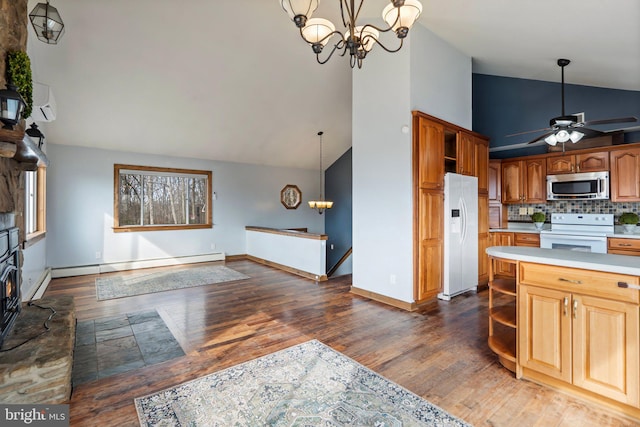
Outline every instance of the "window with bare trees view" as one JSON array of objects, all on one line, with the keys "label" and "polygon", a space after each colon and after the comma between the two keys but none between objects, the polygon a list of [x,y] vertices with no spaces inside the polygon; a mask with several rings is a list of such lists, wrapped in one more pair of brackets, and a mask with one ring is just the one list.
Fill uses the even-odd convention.
[{"label": "window with bare trees view", "polygon": [[211,184],[212,172],[208,171],[151,167],[115,164],[114,169],[114,231],[138,231],[199,228],[212,228],[211,201]]}]

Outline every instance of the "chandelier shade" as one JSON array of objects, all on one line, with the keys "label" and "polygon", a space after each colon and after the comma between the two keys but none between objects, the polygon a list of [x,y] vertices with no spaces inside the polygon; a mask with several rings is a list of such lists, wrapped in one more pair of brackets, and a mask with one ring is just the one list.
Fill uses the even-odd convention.
[{"label": "chandelier shade", "polygon": [[37,38],[41,41],[48,44],[57,44],[58,40],[64,33],[64,24],[60,15],[56,8],[49,5],[49,0],[45,3],[38,3],[34,8],[29,15],[29,18],[35,31]]},{"label": "chandelier shade", "polygon": [[[363,60],[375,45],[379,45],[382,49],[388,52],[396,52],[402,48],[403,41],[407,36],[409,31],[422,12],[422,5],[419,0],[391,0],[383,10],[382,17],[389,27],[381,28],[372,24],[356,25],[365,0],[339,0],[342,22],[345,27],[343,31],[336,30],[334,23],[322,18],[310,18],[319,6],[319,0],[280,0],[281,5],[290,18],[299,29],[301,38],[311,45],[313,51],[316,55],[317,62],[324,65],[336,51],[341,57],[349,53],[351,66],[361,68]],[[399,42],[398,46],[390,49],[381,42],[380,33],[385,33],[393,30]],[[320,56],[331,40],[334,40],[333,45],[324,58]]]},{"label": "chandelier shade", "polygon": [[405,0],[403,5],[399,7],[395,7],[393,2],[389,4],[384,8],[382,16],[385,21],[396,33],[398,37],[406,37],[408,31],[420,15],[422,11],[422,6],[420,2],[416,0]]},{"label": "chandelier shade", "polygon": [[304,39],[313,46],[315,44],[319,44],[323,47],[327,44],[331,35],[335,30],[335,26],[328,20],[321,18],[313,18],[308,20],[306,25],[301,31]]}]

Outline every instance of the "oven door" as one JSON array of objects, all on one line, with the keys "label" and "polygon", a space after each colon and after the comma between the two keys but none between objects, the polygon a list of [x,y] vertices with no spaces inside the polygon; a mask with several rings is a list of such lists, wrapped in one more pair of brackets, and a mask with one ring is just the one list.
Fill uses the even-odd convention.
[{"label": "oven door", "polygon": [[542,248],[571,250],[575,251],[601,253],[607,253],[607,240],[606,236],[583,235],[565,234],[555,233],[541,233],[540,238],[540,247]]}]

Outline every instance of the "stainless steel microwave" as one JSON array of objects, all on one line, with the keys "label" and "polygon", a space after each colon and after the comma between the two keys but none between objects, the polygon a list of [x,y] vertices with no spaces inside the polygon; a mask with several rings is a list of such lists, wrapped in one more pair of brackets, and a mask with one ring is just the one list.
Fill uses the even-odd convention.
[{"label": "stainless steel microwave", "polygon": [[600,172],[576,173],[552,175],[547,175],[547,200],[596,200],[609,199],[609,171],[602,171]]}]

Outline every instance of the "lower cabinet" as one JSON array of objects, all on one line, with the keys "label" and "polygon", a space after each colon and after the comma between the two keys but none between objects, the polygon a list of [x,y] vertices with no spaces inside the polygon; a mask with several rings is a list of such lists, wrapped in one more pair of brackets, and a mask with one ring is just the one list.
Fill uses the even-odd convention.
[{"label": "lower cabinet", "polygon": [[[613,274],[534,264],[520,263],[521,281],[518,288],[518,362],[521,368],[543,374],[582,389],[634,407],[640,407],[639,323],[640,319],[637,295],[631,299],[619,291],[618,282],[625,281],[637,282],[637,278]],[[535,285],[538,280],[541,286]]]}]

